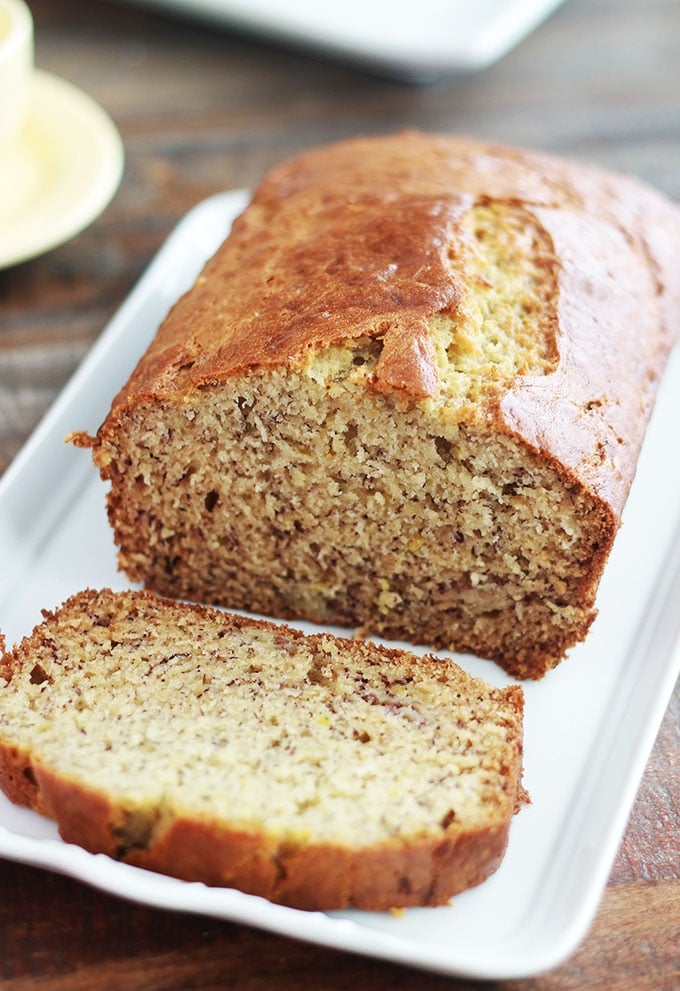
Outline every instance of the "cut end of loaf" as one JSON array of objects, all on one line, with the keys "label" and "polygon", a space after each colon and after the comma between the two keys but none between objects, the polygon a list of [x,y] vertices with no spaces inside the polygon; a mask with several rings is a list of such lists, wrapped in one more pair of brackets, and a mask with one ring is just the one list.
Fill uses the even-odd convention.
[{"label": "cut end of loaf", "polygon": [[289,628],[159,599],[147,593],[100,592],[74,596],[4,658],[0,683],[0,781],[10,797],[54,816],[65,839],[125,861],[190,880],[235,887],[301,908],[362,907],[384,909],[395,905],[442,904],[454,893],[479,883],[501,863],[511,818],[521,802],[522,696],[520,688],[494,689],[448,662],[325,635],[306,637]]},{"label": "cut end of loaf", "polygon": [[583,637],[592,620],[596,583],[616,528],[609,512],[578,485],[485,418],[461,418],[446,407],[433,419],[429,401],[404,407],[392,397],[377,395],[370,404],[358,401],[374,366],[370,342],[358,341],[355,347],[331,350],[296,371],[270,370],[192,393],[183,403],[147,403],[126,414],[112,444],[104,438],[96,456],[112,483],[108,506],[123,569],[132,578],[163,594],[270,615],[354,627],[389,638],[472,652],[495,659],[517,677],[539,677],[562,658],[567,648]]}]

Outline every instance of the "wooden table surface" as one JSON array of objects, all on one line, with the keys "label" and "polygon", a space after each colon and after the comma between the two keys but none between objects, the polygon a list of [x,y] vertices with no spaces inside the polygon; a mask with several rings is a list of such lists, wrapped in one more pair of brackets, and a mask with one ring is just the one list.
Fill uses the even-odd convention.
[{"label": "wooden table surface", "polygon": [[[301,148],[352,134],[386,132],[406,126],[476,135],[567,154],[638,174],[680,201],[680,4],[675,0],[571,0],[529,38],[487,72],[419,87],[382,79],[299,52],[171,18],[128,2],[34,0],[37,64],[86,90],[107,110],[119,128],[126,147],[126,169],[120,189],[103,215],[74,240],[31,262],[0,272],[0,474],[11,460],[181,216],[204,197],[223,190],[251,185],[271,164]],[[0,988],[20,989],[242,989],[457,989],[658,991],[680,987],[680,694],[676,691],[655,745],[596,919],[578,952],[556,969],[528,980],[486,984],[438,976],[320,948],[216,920],[154,910],[103,895],[75,881],[12,863],[0,861]]]}]

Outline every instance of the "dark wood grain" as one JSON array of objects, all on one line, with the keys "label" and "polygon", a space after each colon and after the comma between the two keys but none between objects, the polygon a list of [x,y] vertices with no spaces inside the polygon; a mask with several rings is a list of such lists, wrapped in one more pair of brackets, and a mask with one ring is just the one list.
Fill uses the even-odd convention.
[{"label": "dark wood grain", "polygon": [[[286,48],[164,16],[131,3],[34,0],[37,65],[76,83],[106,108],[123,134],[127,158],[122,187],[104,214],[77,238],[38,259],[0,273],[0,469],[2,473],[183,213],[212,193],[253,184],[272,163],[300,148],[352,134],[384,132],[406,127],[462,132],[567,154],[637,174],[680,201],[680,4],[675,0],[571,0],[523,44],[487,72],[415,88]],[[559,968],[530,980],[484,984],[435,976],[309,945],[212,919],[153,910],[112,898],[74,881],[18,864],[0,862],[0,988],[49,991],[199,989],[343,989],[487,988],[498,991],[670,991],[680,986],[680,693],[677,689],[650,758],[597,918],[579,950]]]}]

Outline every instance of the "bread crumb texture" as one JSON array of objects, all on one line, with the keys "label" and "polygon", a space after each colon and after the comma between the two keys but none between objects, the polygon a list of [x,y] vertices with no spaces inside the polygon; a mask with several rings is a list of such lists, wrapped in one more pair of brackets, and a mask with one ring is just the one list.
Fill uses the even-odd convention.
[{"label": "bread crumb texture", "polygon": [[181,405],[166,401],[146,403],[126,416],[127,456],[110,495],[111,512],[121,545],[120,560],[130,579],[144,581],[165,594],[217,603],[265,614],[361,627],[384,636],[470,650],[501,659],[517,674],[543,672],[566,641],[589,625],[593,605],[592,566],[608,537],[606,513],[577,486],[565,481],[515,441],[483,425],[461,424],[445,410],[435,423],[422,404],[399,410],[399,431],[395,431],[392,399],[377,394],[370,403],[357,403],[358,382],[371,372],[370,346],[347,353],[341,347],[298,370],[271,369],[197,393]]},{"label": "bread crumb texture", "polygon": [[110,484],[109,511],[123,571],[161,593],[280,617],[346,625],[394,638],[493,657],[516,677],[540,678],[584,637],[594,617],[597,587],[619,523],[661,371],[678,321],[677,275],[668,248],[680,228],[677,209],[641,184],[550,158],[453,139],[410,134],[342,143],[298,157],[272,170],[195,286],[175,305],[95,438],[79,437]]},{"label": "bread crumb texture", "polygon": [[518,686],[498,690],[466,675],[455,663],[323,634],[307,637],[289,628],[159,599],[148,593],[110,593],[82,592],[67,602],[3,659],[0,669],[0,783],[9,796],[55,817],[65,839],[124,860],[189,879],[229,885],[304,908],[328,908],[348,904],[374,908],[443,903],[456,891],[480,882],[500,864],[511,818],[521,803],[522,693]]}]

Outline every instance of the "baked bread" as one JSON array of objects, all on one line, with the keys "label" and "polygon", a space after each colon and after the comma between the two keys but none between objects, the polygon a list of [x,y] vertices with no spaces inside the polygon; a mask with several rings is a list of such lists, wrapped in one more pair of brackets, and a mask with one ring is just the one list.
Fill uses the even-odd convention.
[{"label": "baked bread", "polygon": [[0,664],[0,783],[9,798],[55,817],[64,839],[133,864],[189,880],[233,887],[303,909],[330,909],[349,905],[372,909],[445,903],[453,894],[484,880],[501,863],[513,814],[525,797],[521,783],[523,694],[519,685],[499,690],[467,675],[455,663],[323,634],[308,637],[287,627],[159,598],[147,592],[103,592],[80,592],[52,614]]},{"label": "baked bread", "polygon": [[594,616],[596,589],[619,525],[655,393],[680,315],[680,210],[639,182],[541,155],[451,138],[409,133],[382,138],[353,140],[304,154],[272,170],[192,289],[173,308],[95,438],[76,434],[110,484],[108,511],[124,572],[160,593],[271,615],[353,626],[367,633],[492,657],[517,677],[539,678],[585,635]]}]

